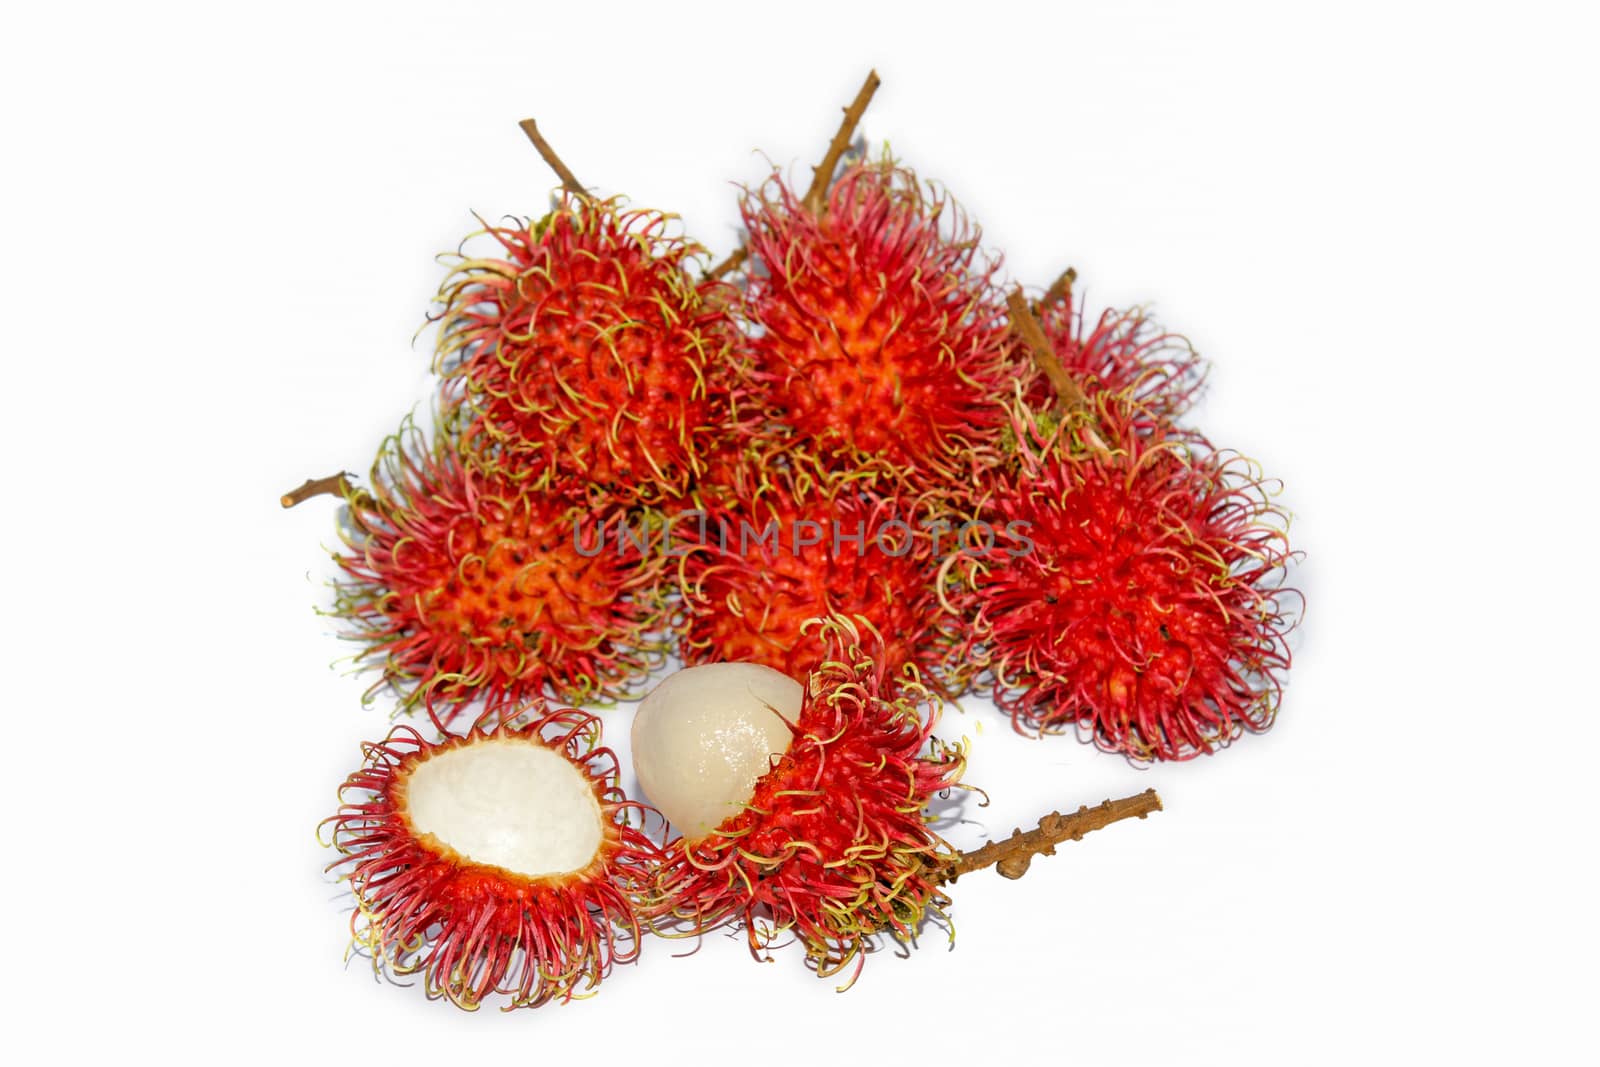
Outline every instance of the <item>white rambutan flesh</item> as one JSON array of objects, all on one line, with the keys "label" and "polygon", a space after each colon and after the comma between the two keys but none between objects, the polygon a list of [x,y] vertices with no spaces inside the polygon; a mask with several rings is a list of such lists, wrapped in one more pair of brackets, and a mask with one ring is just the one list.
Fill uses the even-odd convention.
[{"label": "white rambutan flesh", "polygon": [[440,751],[412,768],[405,781],[407,815],[416,833],[429,834],[465,859],[534,877],[581,871],[593,861],[605,834],[602,814],[591,782],[580,769],[552,749],[515,737],[504,737]]},{"label": "white rambutan flesh", "polygon": [[770,667],[751,663],[717,663],[687,668],[668,677],[641,702],[632,727],[631,742],[635,770],[645,796],[685,838],[694,839],[707,834],[751,799],[758,779],[769,771],[773,759],[786,753],[793,736],[791,724],[797,722],[805,689],[799,682]]}]

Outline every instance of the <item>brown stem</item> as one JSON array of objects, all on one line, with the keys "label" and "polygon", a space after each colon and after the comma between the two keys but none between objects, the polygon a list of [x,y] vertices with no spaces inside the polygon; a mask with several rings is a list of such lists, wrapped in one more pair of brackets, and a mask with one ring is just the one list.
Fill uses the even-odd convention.
[{"label": "brown stem", "polygon": [[1055,354],[1039,322],[1019,285],[1008,296],[1011,329],[1028,347],[1035,362],[1054,387],[1063,409],[1087,410],[1089,406],[1088,398],[1066,370]]},{"label": "brown stem", "polygon": [[561,180],[563,187],[574,196],[588,197],[587,191],[540,133],[534,119],[529,118],[521,121],[519,125],[544,160]]},{"label": "brown stem", "polygon": [[1026,832],[1016,828],[1008,839],[989,843],[977,849],[962,853],[946,864],[940,875],[940,882],[952,882],[963,874],[993,865],[1001,876],[1011,879],[1023,877],[1035,855],[1053,855],[1057,843],[1080,840],[1085,834],[1130,817],[1145,818],[1149,813],[1162,810],[1161,800],[1153,788],[1140,794],[1114,801],[1109,799],[1094,807],[1081,807],[1073,814],[1052,813],[1040,819],[1037,828]]},{"label": "brown stem", "polygon": [[347,473],[342,471],[325,477],[308,480],[298,487],[282,495],[280,501],[283,508],[291,508],[311,498],[321,495],[345,497],[350,493],[350,486]]},{"label": "brown stem", "polygon": [[839,129],[832,140],[820,165],[814,169],[813,180],[802,201],[803,205],[814,214],[821,214],[824,197],[831,182],[839,160],[847,149],[855,129],[875,92],[881,83],[875,70],[871,70],[852,103],[844,111],[844,118]]},{"label": "brown stem", "polygon": [[741,246],[734,251],[722,261],[708,270],[705,276],[706,280],[716,280],[733,271],[743,264],[748,254],[747,247]]},{"label": "brown stem", "polygon": [[1070,299],[1073,285],[1076,279],[1076,268],[1068,267],[1052,284],[1035,307],[1041,314],[1058,302],[1064,299],[1068,300],[1070,309]]}]

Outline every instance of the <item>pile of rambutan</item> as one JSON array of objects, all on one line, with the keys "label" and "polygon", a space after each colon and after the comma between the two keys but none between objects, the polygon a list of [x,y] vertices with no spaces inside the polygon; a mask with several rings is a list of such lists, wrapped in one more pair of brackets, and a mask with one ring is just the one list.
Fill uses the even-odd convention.
[{"label": "pile of rambutan", "polygon": [[[353,943],[385,975],[421,974],[427,992],[471,1009],[497,994],[509,1007],[572,999],[636,954],[645,933],[697,936],[725,925],[742,927],[758,957],[789,936],[819,975],[854,974],[879,942],[915,943],[924,924],[944,922],[950,882],[986,865],[1014,878],[1061,841],[1161,806],[1154,792],[1041,820],[1038,829],[962,854],[937,835],[930,804],[960,784],[964,752],[934,735],[942,707],[972,692],[988,695],[1022,733],[1069,733],[1136,762],[1192,759],[1271,725],[1279,707],[1299,598],[1283,583],[1294,560],[1273,481],[1185,421],[1206,377],[1200,356],[1142,308],[1088,310],[1069,270],[1033,300],[1002,276],[1002,263],[949,194],[886,153],[875,158],[850,143],[878,80],[870,75],[805,190],[777,171],[742,195],[743,246],[715,267],[670,215],[591,195],[528,120],[521,126],[561,179],[562,192],[544,216],[481,225],[452,260],[433,307],[436,383],[427,419],[410,418],[382,445],[366,479],[338,473],[286,494],[285,507],[322,493],[342,498],[332,615],[372,683],[366,699],[424,719],[368,746],[330,821],[335,870],[354,892]],[[629,799],[593,708],[639,699],[667,663],[684,667],[649,693],[633,722],[633,756],[645,797]]]}]

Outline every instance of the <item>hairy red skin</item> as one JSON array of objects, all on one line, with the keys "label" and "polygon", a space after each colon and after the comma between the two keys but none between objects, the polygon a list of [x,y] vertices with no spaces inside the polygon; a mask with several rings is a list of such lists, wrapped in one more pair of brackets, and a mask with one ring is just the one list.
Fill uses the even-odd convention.
[{"label": "hairy red skin", "polygon": [[[887,678],[899,678],[910,665],[936,690],[947,695],[966,687],[970,652],[960,627],[953,627],[939,605],[940,553],[952,552],[956,534],[944,531],[939,546],[926,524],[940,517],[914,498],[873,487],[871,479],[797,474],[794,468],[745,464],[724,484],[727,491],[675,526],[682,619],[679,653],[685,665],[739,661],[761,663],[803,681],[828,651],[823,631],[804,625],[811,619],[835,614],[863,619],[884,638],[875,658]],[[816,544],[797,545],[796,528],[804,538],[820,537]]]},{"label": "hairy red skin", "polygon": [[656,918],[697,936],[732,921],[743,924],[756,957],[788,932],[799,940],[820,977],[836,975],[854,961],[853,982],[875,937],[882,934],[909,945],[925,917],[942,915],[948,901],[938,890],[939,871],[953,853],[929,828],[925,809],[933,795],[955,785],[965,764],[962,752],[931,737],[938,706],[924,689],[889,677],[877,657],[877,637],[854,623],[836,618],[820,622],[828,652],[825,662],[811,675],[790,748],[758,782],[748,806],[700,839],[669,841],[651,909]]},{"label": "hairy red skin", "polygon": [[[1058,301],[1043,309],[1038,319],[1057,360],[1086,395],[1117,394],[1128,397],[1147,431],[1154,422],[1173,422],[1191,407],[1203,387],[1206,374],[1205,363],[1185,338],[1164,330],[1141,307],[1123,311],[1105,309],[1090,328],[1085,318],[1082,296],[1070,290]],[[1025,396],[1035,410],[1049,409],[1057,400],[1053,386],[1042,372],[1032,374]]]},{"label": "hairy red skin", "polygon": [[753,269],[746,296],[744,314],[761,329],[749,342],[754,369],[765,402],[804,447],[832,469],[849,471],[862,459],[881,459],[919,488],[933,488],[966,465],[973,450],[992,449],[1004,422],[1003,402],[1020,373],[993,278],[998,265],[980,253],[978,231],[945,195],[921,186],[912,174],[885,161],[856,163],[833,182],[821,215],[811,214],[777,174],[745,197],[742,208]]},{"label": "hairy red skin", "polygon": [[[1077,412],[1060,425],[1036,419],[1020,406],[1015,414],[1016,456],[996,477],[987,504],[1003,527],[1020,521],[1022,537],[1004,536],[972,572],[972,586],[957,602],[987,647],[997,702],[1019,730],[1055,731],[1075,727],[1098,746],[1140,760],[1182,760],[1213,751],[1246,731],[1261,731],[1273,723],[1290,657],[1285,638],[1298,594],[1281,586],[1290,552],[1284,514],[1271,502],[1269,485],[1241,457],[1216,451],[1199,436],[1169,428],[1125,397],[1099,394],[1089,412]],[[1085,444],[1089,420],[1108,449]]]},{"label": "hairy red skin", "polygon": [[744,379],[734,360],[736,332],[727,311],[735,291],[726,283],[689,277],[699,246],[667,233],[670,217],[656,212],[623,209],[618,202],[572,197],[537,223],[487,227],[502,255],[461,260],[438,294],[438,369],[477,417],[470,431],[494,444],[474,449],[474,459],[543,490],[580,495],[596,492],[625,503],[649,503],[684,493],[702,469],[709,440],[718,427],[737,419]]},{"label": "hairy red skin", "polygon": [[385,687],[395,692],[404,711],[422,706],[443,731],[476,699],[487,712],[555,697],[570,703],[623,698],[663,657],[653,633],[661,626],[661,609],[655,598],[664,565],[659,554],[630,553],[594,544],[603,516],[466,464],[452,429],[442,426],[431,445],[409,426],[387,442],[372,470],[372,492],[350,494],[351,524],[343,533],[345,551],[334,558],[346,576],[337,583],[333,614],[351,625],[345,636],[365,644],[356,661],[377,666],[383,674],[368,696]]},{"label": "hairy red skin", "polygon": [[[382,742],[364,745],[365,763],[340,787],[340,811],[324,823],[341,858],[328,867],[349,883],[358,900],[352,923],[353,946],[371,958],[375,970],[397,976],[421,973],[427,994],[473,1010],[495,993],[510,998],[507,1007],[535,1006],[554,1000],[567,1001],[598,984],[615,964],[631,962],[638,954],[640,927],[637,905],[660,860],[659,847],[630,823],[650,810],[626,798],[618,784],[617,760],[610,749],[599,747],[599,719],[575,710],[557,709],[520,728],[501,724],[432,744],[410,727],[398,727]],[[417,834],[409,820],[405,787],[412,769],[439,753],[487,739],[523,739],[559,753],[590,779],[604,823],[601,843],[592,861],[580,872],[534,877],[468,860],[430,834]]]}]

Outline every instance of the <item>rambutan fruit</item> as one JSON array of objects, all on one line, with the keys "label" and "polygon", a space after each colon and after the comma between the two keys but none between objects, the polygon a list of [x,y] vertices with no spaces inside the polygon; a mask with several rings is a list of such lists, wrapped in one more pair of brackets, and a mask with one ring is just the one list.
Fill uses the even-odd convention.
[{"label": "rambutan fruit", "polygon": [[913,665],[928,684],[947,696],[964,689],[969,672],[966,635],[939,609],[940,554],[953,546],[956,532],[924,501],[866,477],[808,472],[800,466],[745,464],[723,485],[727,491],[675,525],[680,622],[679,656],[686,665],[743,660],[766,665],[801,680],[824,658],[825,633],[805,623],[815,617],[835,615],[864,618],[884,639],[876,659],[891,680]]},{"label": "rambutan fruit", "polygon": [[[880,639],[858,620],[818,620],[828,652],[808,678],[797,708],[775,707],[765,727],[740,713],[729,724],[689,731],[684,716],[704,715],[709,700],[697,687],[646,697],[634,729],[635,767],[682,812],[686,806],[680,795],[708,781],[738,784],[738,775],[703,776],[695,759],[672,753],[660,760],[650,741],[694,732],[714,763],[727,748],[748,743],[771,764],[743,797],[726,795],[686,805],[696,813],[728,806],[736,811],[703,833],[704,820],[678,827],[685,835],[668,842],[650,910],[657,920],[697,935],[729,922],[742,923],[756,957],[788,932],[798,939],[819,976],[835,976],[855,961],[855,974],[878,935],[913,944],[923,920],[941,916],[948,901],[937,888],[950,849],[930,828],[927,806],[933,795],[956,784],[964,764],[963,753],[931,737],[938,705],[926,690],[903,679],[890,680],[875,656]],[[745,707],[783,703],[780,678],[767,693],[744,686]],[[681,673],[758,670],[749,664],[704,666]],[[664,788],[654,771],[664,767],[678,776],[678,784]],[[785,751],[771,753],[774,732],[790,734]]]},{"label": "rambutan fruit", "polygon": [[603,541],[601,531],[617,508],[598,510],[539,491],[498,472],[480,470],[464,460],[453,416],[444,418],[429,442],[411,422],[385,443],[371,471],[371,491],[350,491],[344,551],[334,557],[345,575],[337,584],[333,614],[350,625],[345,636],[365,644],[355,662],[378,667],[382,675],[368,695],[388,687],[406,712],[420,706],[445,730],[468,703],[479,699],[486,711],[544,700],[549,694],[568,704],[625,698],[631,685],[661,662],[666,648],[657,636],[663,609],[655,598],[664,561],[658,555]]},{"label": "rambutan fruit", "polygon": [[1181,760],[1212,751],[1242,734],[1268,728],[1279,706],[1294,592],[1282,585],[1290,560],[1286,517],[1273,501],[1275,489],[1250,462],[1158,420],[1127,395],[1099,393],[1057,419],[1043,419],[1020,402],[1013,411],[1014,456],[994,474],[986,504],[1003,532],[992,549],[973,561],[969,591],[953,600],[973,620],[995,678],[995,699],[1019,730],[1057,731],[1074,727],[1098,746],[1140,760]]},{"label": "rambutan fruit", "polygon": [[881,459],[916,488],[941,488],[973,450],[991,447],[1004,422],[1004,402],[1019,371],[993,280],[997,266],[979,248],[979,232],[947,195],[887,158],[848,166],[812,209],[777,174],[743,198],[742,212],[752,264],[743,313],[757,329],[750,341],[751,366],[761,400],[804,448],[833,470],[852,470],[864,459]]},{"label": "rambutan fruit", "polygon": [[[1074,291],[1075,271],[1068,270],[1038,305],[1038,319],[1044,336],[1058,363],[1085,394],[1113,393],[1127,395],[1139,411],[1153,421],[1172,422],[1189,409],[1202,388],[1206,374],[1204,362],[1186,338],[1163,329],[1142,306],[1123,311],[1105,308],[1091,326],[1085,315],[1083,297]],[[1038,411],[1048,409],[1057,399],[1056,387],[1042,370],[1034,374],[1027,390],[1027,399]]]},{"label": "rambutan fruit", "polygon": [[340,789],[341,807],[324,825],[341,857],[330,866],[354,891],[353,950],[369,956],[376,972],[393,976],[420,974],[427,994],[473,1010],[493,994],[509,998],[508,1008],[586,996],[616,964],[632,961],[640,949],[638,901],[653,877],[661,853],[641,829],[646,809],[621,793],[614,753],[600,746],[600,720],[581,712],[559,708],[518,727],[505,721],[432,744],[410,727],[396,727],[383,742],[364,745],[365,762]]},{"label": "rambutan fruit", "polygon": [[569,495],[591,493],[630,505],[684,494],[701,469],[709,441],[721,424],[737,420],[742,379],[733,355],[736,331],[727,312],[735,291],[724,282],[689,275],[701,248],[670,231],[670,215],[626,208],[618,201],[569,194],[562,205],[541,219],[486,227],[485,234],[500,246],[494,255],[463,256],[437,294],[437,369],[446,376],[447,388],[476,414],[469,433],[494,444],[471,449],[475,460],[536,489]]}]

